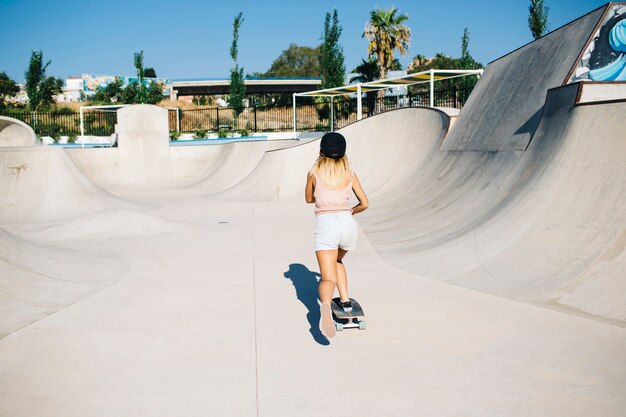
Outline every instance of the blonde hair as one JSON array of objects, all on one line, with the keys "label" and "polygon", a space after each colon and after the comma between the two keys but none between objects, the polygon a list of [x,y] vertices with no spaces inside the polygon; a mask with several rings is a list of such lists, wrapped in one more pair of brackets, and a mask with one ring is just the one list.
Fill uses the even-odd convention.
[{"label": "blonde hair", "polygon": [[345,181],[347,177],[351,172],[347,157],[344,153],[343,157],[335,159],[320,154],[320,155],[310,170],[311,174],[315,172],[326,187],[332,188],[336,188]]}]

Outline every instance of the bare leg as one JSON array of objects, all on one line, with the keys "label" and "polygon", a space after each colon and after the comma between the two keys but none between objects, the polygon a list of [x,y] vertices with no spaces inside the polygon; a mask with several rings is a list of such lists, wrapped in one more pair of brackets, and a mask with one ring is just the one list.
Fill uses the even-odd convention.
[{"label": "bare leg", "polygon": [[332,314],[330,305],[334,292],[337,280],[337,250],[323,250],[316,251],[316,255],[320,269],[321,275],[321,281],[318,286],[319,298],[322,304],[320,309],[321,321],[321,329],[324,335],[330,338],[335,336],[335,326],[332,318]]},{"label": "bare leg", "polygon": [[340,248],[339,248],[336,262],[337,278],[337,287],[342,301],[348,301],[349,299],[348,291],[347,274],[345,267],[342,262],[343,257],[349,252]]},{"label": "bare leg", "polygon": [[337,281],[337,270],[336,263],[338,254],[338,250],[322,250],[320,251],[316,251],[316,255],[320,269],[321,275],[322,276],[321,281],[318,287],[319,298],[322,303],[330,303],[332,299]]}]

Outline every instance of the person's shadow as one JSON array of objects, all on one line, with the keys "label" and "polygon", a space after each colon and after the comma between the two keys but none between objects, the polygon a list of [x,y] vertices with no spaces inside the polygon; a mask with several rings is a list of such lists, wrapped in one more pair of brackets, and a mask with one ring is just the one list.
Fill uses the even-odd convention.
[{"label": "person's shadow", "polygon": [[301,301],[308,310],[306,317],[310,326],[309,330],[316,342],[322,345],[330,345],[329,340],[323,335],[319,329],[320,311],[318,301],[318,277],[321,277],[320,273],[311,271],[305,266],[301,264],[290,264],[288,271],[284,273],[284,277],[292,281],[296,291],[297,299]]}]

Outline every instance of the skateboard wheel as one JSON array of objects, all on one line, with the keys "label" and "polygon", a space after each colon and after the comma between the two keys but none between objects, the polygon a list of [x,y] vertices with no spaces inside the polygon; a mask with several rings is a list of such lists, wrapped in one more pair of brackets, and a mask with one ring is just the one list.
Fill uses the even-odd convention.
[{"label": "skateboard wheel", "polygon": [[360,321],[359,324],[359,330],[365,330],[367,326],[366,327],[366,322],[364,321]]},{"label": "skateboard wheel", "polygon": [[335,325],[337,331],[343,331],[343,324],[339,323],[336,322]]}]

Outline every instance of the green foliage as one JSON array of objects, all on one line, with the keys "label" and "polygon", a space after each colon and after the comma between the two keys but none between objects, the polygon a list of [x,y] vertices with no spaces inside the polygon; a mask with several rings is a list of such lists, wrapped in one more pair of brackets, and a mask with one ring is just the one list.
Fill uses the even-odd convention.
[{"label": "green foliage", "polygon": [[227,138],[229,133],[228,130],[224,129],[219,129],[217,133],[218,134],[218,138]]},{"label": "green foliage", "polygon": [[206,138],[208,133],[207,130],[201,129],[197,129],[194,133],[194,137],[195,139],[199,139]]},{"label": "green foliage", "polygon": [[229,107],[233,107],[236,117],[243,111],[243,100],[245,96],[245,86],[244,81],[243,68],[239,68],[237,64],[231,71],[230,80],[230,93],[228,101]]},{"label": "green foliage", "polygon": [[[350,110],[348,105],[349,99],[345,96],[335,96],[333,99],[333,117],[335,121],[346,118],[350,115]],[[331,115],[331,106],[330,99],[326,97],[315,97],[314,100],[316,111],[319,119],[322,120],[330,119]]]},{"label": "green foliage", "polygon": [[156,104],[163,100],[163,89],[161,83],[156,81],[150,83],[146,90],[144,101],[144,103],[152,104]]},{"label": "green foliage", "polygon": [[319,122],[317,123],[316,124],[314,130],[320,132],[328,131],[329,130],[329,126],[330,125]]},{"label": "green foliage", "polygon": [[143,80],[144,75],[143,56],[143,49],[142,51],[134,53],[134,65],[137,70],[137,74],[140,84]]},{"label": "green foliage", "polygon": [[129,104],[137,103],[141,103],[140,90],[141,88],[138,82],[131,82],[123,89],[120,98],[120,103]]},{"label": "green foliage", "polygon": [[45,132],[46,132],[48,136],[52,137],[55,142],[58,142],[60,138],[63,128],[61,125],[57,124],[51,124],[46,127]]},{"label": "green foliage", "polygon": [[85,113],[84,118],[84,126],[86,135],[93,134],[103,136],[108,136],[114,133],[116,119],[115,112],[110,112],[95,111],[91,112]]},{"label": "green foliage", "polygon": [[472,69],[472,64],[476,63],[469,53],[469,28],[465,27],[462,39],[461,52],[461,60],[460,64],[462,69]]},{"label": "green foliage", "polygon": [[0,73],[0,110],[5,109],[7,99],[14,97],[19,93],[19,87],[13,79],[11,79],[4,71]]},{"label": "green foliage", "polygon": [[194,97],[192,100],[192,102],[198,105],[203,106],[207,105],[207,97],[203,95],[203,96],[198,97]]},{"label": "green foliage", "polygon": [[268,71],[264,73],[258,74],[259,76],[272,77],[317,77],[321,75],[320,62],[319,58],[320,54],[320,47],[299,46],[293,43],[285,50],[283,50],[279,57],[273,61]]},{"label": "green foliage", "polygon": [[548,30],[548,17],[549,7],[544,6],[544,0],[530,0],[529,12],[528,21],[529,27],[534,38],[537,39],[543,36]]},{"label": "green foliage", "polygon": [[182,132],[178,131],[171,131],[169,135],[170,136],[170,140],[179,140],[180,136],[181,136]]},{"label": "green foliage", "polygon": [[163,100],[162,87],[161,83],[155,81],[148,83],[143,81],[145,77],[156,78],[156,71],[152,68],[144,68],[144,54],[142,49],[142,51],[134,53],[134,65],[137,70],[137,76],[140,81],[131,83],[121,92],[120,97],[121,102],[127,104],[141,103],[156,104]]},{"label": "green foliage", "polygon": [[62,107],[53,109],[50,114],[54,116],[59,115],[70,115],[75,114],[75,112],[72,108],[65,106]]},{"label": "green foliage", "polygon": [[242,136],[246,137],[250,135],[250,133],[248,129],[240,129],[239,132]]},{"label": "green foliage", "polygon": [[29,104],[32,111],[39,111],[43,109],[48,108],[55,103],[55,96],[62,92],[63,81],[61,79],[46,76],[46,70],[51,62],[50,60],[44,64],[43,59],[43,52],[35,50],[32,51],[28,69],[25,74],[26,78],[26,88],[29,99]]},{"label": "green foliage", "polygon": [[[361,63],[351,71],[357,75],[349,79],[349,83],[365,83],[377,80],[380,72],[377,58],[369,58],[368,60],[362,59]],[[368,117],[373,114],[376,95],[376,91],[370,91],[365,93],[366,97],[366,106]]]},{"label": "green foliage", "polygon": [[243,110],[243,100],[245,96],[244,69],[239,67],[237,60],[238,56],[238,46],[239,30],[243,20],[243,12],[241,12],[234,18],[233,25],[233,38],[230,50],[230,54],[235,66],[231,69],[230,82],[230,90],[229,105],[234,108],[235,118],[235,123],[237,123],[238,116]]},{"label": "green foliage", "polygon": [[99,88],[96,92],[92,97],[92,100],[103,103],[123,103],[122,97],[124,91],[122,79],[116,76],[116,79],[103,88]]},{"label": "green foliage", "polygon": [[156,71],[151,67],[147,67],[149,68],[145,68],[144,71],[143,76],[147,78],[157,78],[157,76]]},{"label": "green foliage", "polygon": [[[465,27],[461,42],[461,58],[455,58],[442,53],[438,53],[432,58],[428,59],[423,55],[419,54],[414,57],[407,69],[411,72],[418,72],[427,71],[431,69],[480,69],[484,68],[482,64],[474,60],[469,51],[469,30]],[[466,76],[438,82],[438,87],[445,88],[457,87],[472,88],[477,82],[479,78],[475,75]],[[427,84],[419,84],[421,85],[410,86],[409,91],[413,93],[420,91],[425,91],[429,88]]]},{"label": "green foliage", "polygon": [[324,27],[322,34],[322,44],[320,48],[319,60],[321,69],[322,85],[322,89],[341,86],[345,84],[345,59],[342,46],[338,43],[342,32],[342,28],[339,24],[337,10],[335,9],[332,15],[327,12],[325,16]]},{"label": "green foliage", "polygon": [[241,25],[243,21],[243,12],[241,12],[233,19],[233,39],[231,45],[230,51],[230,55],[234,62],[237,62],[238,54],[238,48],[239,30]]}]

